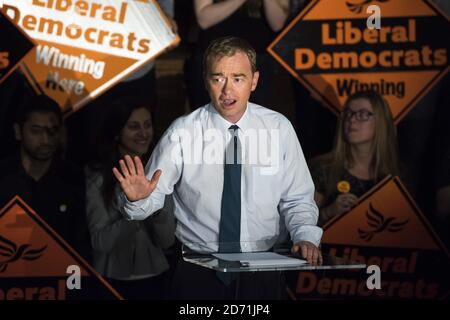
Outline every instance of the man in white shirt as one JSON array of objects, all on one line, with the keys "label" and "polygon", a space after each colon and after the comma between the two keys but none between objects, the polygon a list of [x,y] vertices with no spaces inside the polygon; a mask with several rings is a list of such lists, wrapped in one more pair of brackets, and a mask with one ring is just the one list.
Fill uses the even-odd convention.
[{"label": "man in white shirt", "polygon": [[[173,193],[177,223],[176,236],[184,244],[194,249],[205,248],[210,251],[229,252],[270,250],[280,236],[281,224],[285,224],[293,242],[292,251],[300,254],[312,264],[322,263],[322,257],[318,248],[323,231],[317,226],[318,210],[313,198],[314,186],[295,132],[290,122],[281,114],[249,102],[250,95],[257,85],[259,74],[256,68],[256,53],[245,40],[234,37],[225,37],[213,41],[205,53],[204,64],[205,83],[211,98],[211,103],[174,121],[158,143],[144,171],[140,159],[127,156],[120,163],[120,171],[114,167],[113,173],[119,181],[123,192],[121,199],[125,214],[131,219],[143,219],[163,207],[164,195]],[[191,274],[202,276],[192,270]],[[228,248],[225,243],[232,243]]]}]

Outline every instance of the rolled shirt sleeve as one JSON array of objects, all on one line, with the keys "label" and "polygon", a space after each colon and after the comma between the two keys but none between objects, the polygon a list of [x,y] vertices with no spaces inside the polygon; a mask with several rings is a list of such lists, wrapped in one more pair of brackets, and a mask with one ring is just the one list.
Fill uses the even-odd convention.
[{"label": "rolled shirt sleeve", "polygon": [[284,166],[282,192],[279,208],[280,214],[284,218],[287,229],[290,233],[292,241],[297,244],[300,241],[307,241],[311,242],[317,246],[319,246],[323,231],[317,224],[319,211],[314,200],[314,185],[299,142],[292,124],[286,119],[286,126],[285,136],[282,141],[286,141],[283,156]]}]

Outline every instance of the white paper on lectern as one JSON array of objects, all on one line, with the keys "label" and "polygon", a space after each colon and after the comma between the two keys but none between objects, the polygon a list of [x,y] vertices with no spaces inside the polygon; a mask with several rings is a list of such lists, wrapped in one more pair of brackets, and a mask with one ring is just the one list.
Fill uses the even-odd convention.
[{"label": "white paper on lectern", "polygon": [[251,253],[217,253],[212,255],[215,257],[223,260],[230,261],[237,261],[250,267],[276,266],[298,266],[308,263],[304,260],[284,256],[276,253],[270,252],[253,252]]}]

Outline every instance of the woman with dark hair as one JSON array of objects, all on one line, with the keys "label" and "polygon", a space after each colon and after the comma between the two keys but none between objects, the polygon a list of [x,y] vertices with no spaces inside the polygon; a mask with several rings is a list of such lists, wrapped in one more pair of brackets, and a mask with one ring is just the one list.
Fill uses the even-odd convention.
[{"label": "woman with dark hair", "polygon": [[162,250],[169,247],[174,243],[174,231],[175,225],[170,198],[166,199],[166,206],[160,211],[169,211],[157,214],[142,221],[128,221],[122,215],[116,202],[118,187],[117,182],[112,175],[112,168],[118,165],[118,160],[126,155],[142,157],[143,162],[147,160],[153,141],[153,129],[150,108],[130,100],[119,99],[107,107],[101,127],[96,138],[96,158],[87,169],[87,218],[92,241],[94,266],[98,272],[107,278],[116,289],[128,299],[156,299],[163,298],[164,272],[170,268]]},{"label": "woman with dark hair", "polygon": [[329,153],[318,157],[311,161],[311,173],[316,186],[315,200],[320,210],[319,221],[322,225],[333,217],[350,210],[356,205],[359,197],[388,175],[399,175],[398,148],[396,134],[396,130],[388,104],[379,94],[373,91],[356,92],[348,98],[338,121],[333,150]]}]

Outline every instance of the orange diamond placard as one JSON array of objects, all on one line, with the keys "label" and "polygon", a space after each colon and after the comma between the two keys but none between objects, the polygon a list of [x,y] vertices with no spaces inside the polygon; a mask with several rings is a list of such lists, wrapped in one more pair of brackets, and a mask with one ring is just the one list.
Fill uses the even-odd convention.
[{"label": "orange diamond placard", "polygon": [[[389,103],[395,122],[398,123],[437,82],[449,71],[449,57],[450,43],[447,38],[450,31],[450,20],[427,0],[387,0],[383,1],[339,0],[314,0],[299,14],[268,48],[269,52],[296,78],[311,91],[315,92],[321,96],[326,104],[333,112],[338,113],[342,110],[346,98],[354,92],[368,89],[375,90],[382,94]],[[369,29],[367,21],[371,14],[366,12],[370,5],[378,5],[380,16],[380,28]]]},{"label": "orange diamond placard", "polygon": [[173,33],[166,18],[155,1],[119,0],[20,0],[3,0],[2,11],[8,16],[38,44],[26,57],[23,66],[25,73],[39,91],[55,99],[66,114],[76,111],[93,99],[161,53],[170,46],[175,46],[179,41],[179,37]]},{"label": "orange diamond placard", "polygon": [[400,181],[398,177],[387,179],[361,198],[358,205],[350,211],[328,222],[324,227],[323,243],[328,243],[366,247],[411,249],[416,250],[439,250],[442,244],[436,236],[428,222],[418,208]]},{"label": "orange diamond placard", "polygon": [[296,282],[291,284],[291,298],[296,299],[382,299],[436,299],[448,297],[450,281],[448,275],[450,263],[448,250],[440,240],[425,217],[420,211],[398,177],[387,177],[360,198],[357,207],[330,220],[323,228],[322,251],[325,256],[338,256],[354,262],[378,267],[381,272],[381,286],[376,289],[367,287],[369,273],[334,270],[330,270],[322,273],[312,272],[299,272]]},{"label": "orange diamond placard", "polygon": [[0,41],[1,39],[0,48],[0,84],[13,72],[20,62],[35,45],[32,40],[5,15],[0,12]]},{"label": "orange diamond placard", "polygon": [[[49,226],[46,222],[25,203],[20,197],[16,196],[0,212],[0,300],[52,300],[107,299],[123,299],[117,291],[113,288]],[[80,287],[75,289],[67,286],[68,279],[73,268],[78,268],[80,277]]]}]

